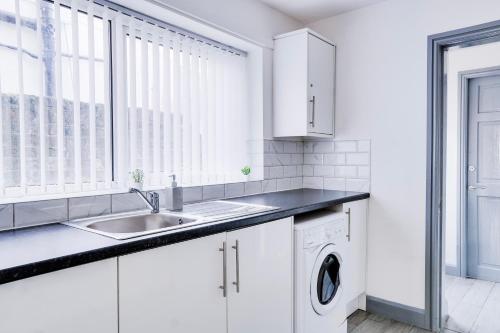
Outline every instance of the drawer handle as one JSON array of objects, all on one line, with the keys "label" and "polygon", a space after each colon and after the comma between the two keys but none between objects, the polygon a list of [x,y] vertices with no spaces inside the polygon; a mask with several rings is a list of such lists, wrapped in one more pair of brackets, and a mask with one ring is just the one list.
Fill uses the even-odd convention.
[{"label": "drawer handle", "polygon": [[346,212],[348,219],[348,231],[346,236],[349,243],[351,240],[351,208],[348,208]]},{"label": "drawer handle", "polygon": [[315,96],[313,95],[312,99],[308,102],[312,103],[312,114],[311,121],[309,122],[312,127],[315,127]]}]

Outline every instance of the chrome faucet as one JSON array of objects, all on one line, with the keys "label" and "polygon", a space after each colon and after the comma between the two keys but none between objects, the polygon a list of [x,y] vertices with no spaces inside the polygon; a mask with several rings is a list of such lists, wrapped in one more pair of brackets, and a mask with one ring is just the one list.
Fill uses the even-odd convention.
[{"label": "chrome faucet", "polygon": [[151,192],[147,194],[148,197],[144,196],[144,194],[139,190],[135,188],[130,188],[128,193],[135,193],[141,197],[141,198],[151,210],[151,213],[155,214],[160,212],[160,205],[159,194],[156,192]]}]

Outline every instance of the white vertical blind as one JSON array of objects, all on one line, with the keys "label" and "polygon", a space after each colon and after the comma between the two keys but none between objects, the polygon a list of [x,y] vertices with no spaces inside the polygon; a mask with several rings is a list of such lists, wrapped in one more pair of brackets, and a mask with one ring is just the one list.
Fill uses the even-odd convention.
[{"label": "white vertical blind", "polygon": [[[15,201],[17,197],[52,195],[56,196],[111,188],[111,150],[110,81],[109,54],[110,41],[108,17],[115,11],[89,1],[55,0],[12,0],[12,7],[8,2],[0,1],[0,10],[4,19],[0,19],[0,73],[2,87],[0,93],[2,104],[0,126],[0,202]],[[15,77],[6,65],[11,58],[15,60]]]},{"label": "white vertical blind", "polygon": [[[125,189],[130,185],[130,171],[138,168],[144,171],[146,189],[166,185],[170,174],[176,174],[181,185],[196,185],[243,181],[247,179],[240,170],[253,162],[248,149],[250,140],[247,92],[247,59],[244,53],[214,41],[135,13],[106,1],[72,0],[12,0],[8,2],[0,1],[0,10],[6,19],[0,19],[0,39],[7,36],[0,46],[0,186],[0,202],[17,197],[45,195],[61,195]],[[16,75],[5,69],[11,63]]]},{"label": "white vertical blind", "polygon": [[[244,56],[183,34],[176,33],[149,23],[131,18],[126,24],[125,31],[128,49],[124,54],[137,55],[128,59],[128,84],[130,88],[135,85],[136,68],[140,71],[142,91],[141,96],[141,106],[142,118],[140,127],[134,119],[135,109],[134,96],[128,96],[129,130],[129,137],[133,139],[138,131],[142,131],[142,166],[145,176],[145,185],[152,187],[167,184],[167,176],[171,173],[176,174],[183,185],[199,185],[243,181],[247,179],[241,172],[242,168],[251,164],[251,158],[247,152],[250,138],[244,129],[249,126],[247,113],[246,86],[240,81],[247,80],[247,60]],[[141,52],[136,54],[134,42],[135,38],[140,38]],[[135,149],[131,148],[130,154],[134,154]]]}]

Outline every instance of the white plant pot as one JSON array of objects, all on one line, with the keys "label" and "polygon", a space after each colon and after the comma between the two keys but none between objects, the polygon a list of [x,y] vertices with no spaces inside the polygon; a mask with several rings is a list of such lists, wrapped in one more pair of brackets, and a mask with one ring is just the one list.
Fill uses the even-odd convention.
[{"label": "white plant pot", "polygon": [[142,183],[134,182],[133,184],[132,182],[132,187],[137,189],[141,191],[143,190],[143,185]]}]

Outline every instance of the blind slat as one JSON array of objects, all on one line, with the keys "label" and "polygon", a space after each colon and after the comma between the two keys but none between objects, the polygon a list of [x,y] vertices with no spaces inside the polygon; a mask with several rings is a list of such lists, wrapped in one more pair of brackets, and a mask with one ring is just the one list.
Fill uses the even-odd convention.
[{"label": "blind slat", "polygon": [[138,123],[137,118],[137,96],[136,73],[136,35],[135,26],[131,25],[129,31],[129,56],[128,60],[129,64],[129,92],[130,114],[130,157],[131,169],[134,170],[138,168],[137,161],[137,127]]},{"label": "blind slat", "polygon": [[73,75],[72,79],[73,93],[73,124],[74,156],[74,181],[76,192],[81,189],[82,176],[81,153],[81,119],[80,96],[80,70],[79,59],[80,55],[79,44],[79,33],[78,10],[77,6],[72,6],[71,10],[72,32],[72,65]]},{"label": "blind slat", "polygon": [[154,35],[152,39],[153,39],[153,84],[152,88],[153,116],[153,135],[154,139],[153,150],[154,148],[153,166],[154,166],[152,171],[154,184],[159,184],[160,180],[161,153],[160,148],[161,144],[160,137],[160,90],[160,70],[159,37],[157,32],[153,32]]},{"label": "blind slat", "polygon": [[192,158],[191,154],[192,144],[192,138],[191,133],[192,129],[190,91],[190,79],[191,71],[189,42],[187,38],[183,38],[181,44],[182,65],[181,92],[182,125],[182,151],[183,167],[182,165],[183,181],[186,184],[190,184],[191,180],[192,166]]},{"label": "blind slat", "polygon": [[180,98],[180,86],[181,82],[180,77],[180,60],[179,41],[176,40],[173,45],[173,111],[174,115],[173,132],[174,165],[174,172],[177,176],[181,176],[180,180],[181,184],[183,182],[182,173],[182,135],[181,128],[182,124],[181,121]]},{"label": "blind slat", "polygon": [[202,179],[202,183],[208,183],[209,181],[208,174],[209,176],[209,142],[208,127],[209,129],[208,120],[209,122],[208,113],[208,92],[207,94],[208,86],[207,61],[207,48],[200,44],[200,106],[201,136],[202,140],[201,157]]},{"label": "blind slat", "polygon": [[111,137],[111,86],[110,81],[111,77],[109,72],[110,66],[110,44],[109,46],[110,27],[108,10],[105,9],[102,17],[103,23],[103,34],[102,38],[103,44],[103,69],[104,95],[103,109],[104,113],[104,140],[105,148],[104,146],[105,172],[105,188],[111,188],[113,170],[112,172],[112,160]]},{"label": "blind slat", "polygon": [[191,94],[190,99],[192,103],[192,153],[193,176],[192,183],[199,184],[201,179],[200,177],[201,173],[201,150],[200,127],[200,101],[199,78],[200,63],[199,58],[200,57],[198,43],[192,45],[191,52],[191,64],[192,68],[191,71],[192,75],[191,86]]},{"label": "blind slat", "polygon": [[45,193],[46,179],[46,144],[45,121],[45,117],[44,98],[45,96],[43,83],[44,81],[43,54],[42,20],[41,19],[41,0],[36,0],[36,11],[37,29],[36,33],[37,37],[38,55],[37,67],[38,69],[38,89],[39,93],[38,102],[39,125],[40,159],[40,183],[41,191]]},{"label": "blind slat", "polygon": [[57,135],[57,182],[60,192],[64,191],[65,168],[64,157],[64,115],[62,89],[62,67],[61,44],[61,8],[59,0],[55,0],[54,5],[55,35],[55,58],[56,104],[57,109],[56,113]]},{"label": "blind slat", "polygon": [[[142,66],[141,70],[142,78],[141,84],[142,88],[141,102],[142,101],[141,110],[142,122],[141,120],[142,148],[142,168],[145,174],[149,174],[150,170],[149,151],[149,104],[149,82],[148,53],[148,37],[147,32],[143,31],[141,37],[141,60]],[[146,184],[149,180],[148,178],[145,180]]]},{"label": "blind slat", "polygon": [[118,55],[123,55],[116,58],[116,83],[117,89],[116,104],[117,108],[115,113],[117,124],[117,167],[118,175],[117,179],[123,188],[126,186],[128,177],[127,146],[127,112],[125,112],[127,104],[127,99],[125,86],[126,80],[126,73],[125,66],[126,62],[124,48],[124,42],[123,19],[119,14],[115,20],[115,31],[116,51]]},{"label": "blind slat", "polygon": [[88,10],[88,17],[87,15],[88,23],[88,37],[89,79],[89,127],[90,159],[90,189],[96,189],[97,168],[96,167],[96,150],[97,146],[96,137],[96,112],[95,89],[96,82],[95,81],[95,65],[94,22],[94,5],[89,3]]},{"label": "blind slat", "polygon": [[23,57],[22,50],[22,38],[21,25],[20,4],[20,0],[16,0],[15,3],[16,27],[17,55],[18,92],[19,100],[18,104],[19,106],[19,139],[20,171],[20,186],[23,193],[25,193],[26,189],[26,142],[25,138],[26,134],[25,117],[25,106],[24,83]]},{"label": "blind slat", "polygon": [[163,98],[163,103],[162,107],[164,119],[164,131],[163,135],[164,145],[164,163],[165,173],[164,178],[166,182],[168,174],[169,176],[172,172],[172,131],[171,108],[171,60],[171,44],[169,38],[163,35],[164,64],[163,79],[163,90],[162,94]]}]

